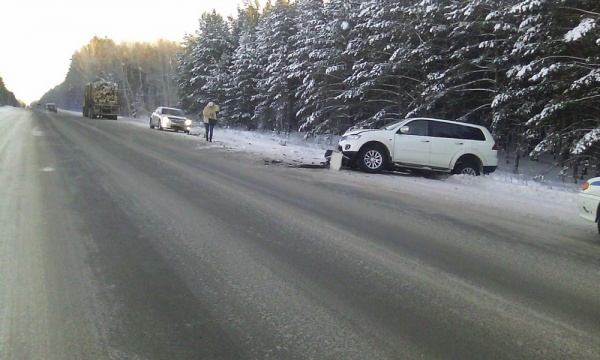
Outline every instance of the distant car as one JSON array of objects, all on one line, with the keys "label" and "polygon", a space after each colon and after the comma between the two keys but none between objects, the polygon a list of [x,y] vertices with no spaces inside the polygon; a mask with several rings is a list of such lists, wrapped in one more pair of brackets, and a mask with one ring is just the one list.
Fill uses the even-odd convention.
[{"label": "distant car", "polygon": [[599,208],[600,202],[600,177],[596,177],[588,180],[583,184],[582,189],[577,196],[577,199],[579,214],[582,218],[592,222],[596,222],[600,234]]},{"label": "distant car", "polygon": [[380,172],[385,169],[404,168],[457,174],[476,175],[492,173],[497,169],[497,146],[489,131],[485,127],[476,125],[447,120],[427,118],[409,118],[392,123],[380,129],[361,129],[347,131],[341,138],[338,144],[338,150],[342,153],[344,158],[343,163],[351,167],[357,167],[364,171],[372,173]]},{"label": "distant car", "polygon": [[57,113],[57,108],[55,104],[53,103],[47,103],[46,105],[46,109],[47,111]]},{"label": "distant car", "polygon": [[189,133],[192,125],[192,120],[187,118],[183,111],[177,108],[163,107],[159,107],[151,114],[149,124],[151,129],[158,128],[159,130],[170,129],[174,130],[176,133],[180,130],[186,132],[184,133]]}]

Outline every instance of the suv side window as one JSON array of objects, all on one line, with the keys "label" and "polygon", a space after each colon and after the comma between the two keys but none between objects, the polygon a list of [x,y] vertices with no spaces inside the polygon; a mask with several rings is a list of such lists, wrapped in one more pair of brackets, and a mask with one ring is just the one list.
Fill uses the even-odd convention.
[{"label": "suv side window", "polygon": [[467,126],[463,126],[463,139],[482,141],[486,140],[485,136],[481,130],[482,129]]},{"label": "suv side window", "polygon": [[405,125],[409,127],[409,131],[405,134],[407,135],[426,136],[428,136],[429,131],[428,130],[428,125],[429,121],[425,120],[414,120]]},{"label": "suv side window", "polygon": [[480,129],[468,126],[464,126],[459,124],[454,124],[436,121],[432,123],[432,136],[436,137],[449,138],[461,139],[468,140],[472,140],[485,141],[485,137],[483,133]]},{"label": "suv side window", "polygon": [[435,137],[450,138],[454,138],[458,139],[462,138],[462,126],[455,124],[434,121],[432,124],[432,136]]}]

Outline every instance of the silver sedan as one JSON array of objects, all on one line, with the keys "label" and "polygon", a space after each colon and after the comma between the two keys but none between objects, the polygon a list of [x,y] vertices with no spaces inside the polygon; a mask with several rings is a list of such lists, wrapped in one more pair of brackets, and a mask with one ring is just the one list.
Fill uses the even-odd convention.
[{"label": "silver sedan", "polygon": [[171,129],[177,132],[181,130],[185,132],[185,133],[189,133],[192,125],[192,120],[186,117],[182,110],[177,108],[163,107],[158,107],[151,115],[149,125],[151,129],[157,128],[160,130]]}]

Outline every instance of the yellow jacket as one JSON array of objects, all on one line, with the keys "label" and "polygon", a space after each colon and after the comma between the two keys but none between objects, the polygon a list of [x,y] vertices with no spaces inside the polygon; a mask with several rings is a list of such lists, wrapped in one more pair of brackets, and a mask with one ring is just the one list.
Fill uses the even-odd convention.
[{"label": "yellow jacket", "polygon": [[203,112],[203,119],[205,123],[208,123],[210,119],[212,119],[216,120],[217,116],[216,112],[220,111],[220,106],[215,104],[212,106],[207,105],[204,109]]}]

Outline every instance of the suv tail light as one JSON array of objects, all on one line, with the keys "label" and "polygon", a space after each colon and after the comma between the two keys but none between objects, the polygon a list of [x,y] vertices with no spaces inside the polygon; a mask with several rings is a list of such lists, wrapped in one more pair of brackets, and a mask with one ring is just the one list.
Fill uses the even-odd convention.
[{"label": "suv tail light", "polygon": [[494,143],[493,148],[492,146],[492,150],[497,150],[497,143]]}]

